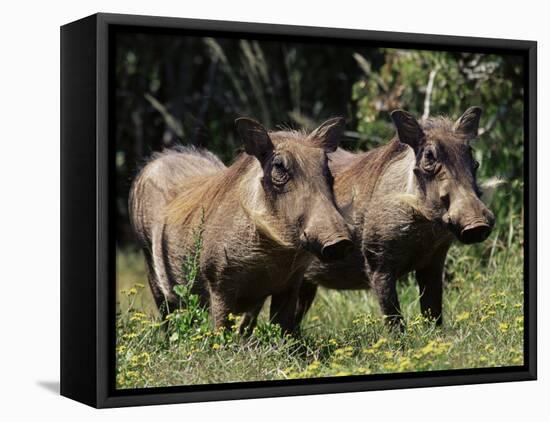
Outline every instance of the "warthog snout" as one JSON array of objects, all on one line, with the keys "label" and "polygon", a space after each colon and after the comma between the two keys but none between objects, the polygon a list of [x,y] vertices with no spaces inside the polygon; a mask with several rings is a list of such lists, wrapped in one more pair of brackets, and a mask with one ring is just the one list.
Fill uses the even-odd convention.
[{"label": "warthog snout", "polygon": [[324,245],[321,250],[321,256],[323,261],[329,262],[338,260],[342,259],[350,253],[353,246],[352,240],[345,238],[341,238],[336,240],[329,242]]},{"label": "warthog snout", "polygon": [[463,224],[458,223],[455,232],[459,241],[465,244],[470,244],[482,242],[488,238],[492,231],[495,222],[495,218],[492,212],[485,207],[484,206],[480,213],[483,216],[471,219],[467,219]]},{"label": "warthog snout", "polygon": [[465,193],[459,189],[455,189],[454,195],[450,194],[450,205],[448,213],[444,215],[443,219],[461,243],[468,244],[483,242],[490,235],[495,222],[495,216],[480,199],[472,193]]},{"label": "warthog snout", "polygon": [[458,238],[462,243],[467,244],[478,243],[483,241],[489,237],[495,222],[495,218],[492,212],[488,208],[483,208],[483,218],[479,218],[469,222],[463,227]]},{"label": "warthog snout", "polygon": [[466,227],[462,230],[460,235],[460,239],[462,243],[467,244],[478,243],[484,241],[490,234],[493,228],[489,225],[484,223],[480,223],[476,224],[473,224]]},{"label": "warthog snout", "polygon": [[342,259],[352,251],[353,243],[349,236],[347,228],[344,226],[340,233],[335,233],[327,239],[322,236],[317,236],[310,231],[304,231],[302,235],[302,241],[303,247],[323,262],[330,262]]}]

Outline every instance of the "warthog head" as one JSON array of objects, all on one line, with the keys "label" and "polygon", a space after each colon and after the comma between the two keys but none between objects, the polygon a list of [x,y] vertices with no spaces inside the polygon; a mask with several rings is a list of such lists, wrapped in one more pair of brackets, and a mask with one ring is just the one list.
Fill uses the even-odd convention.
[{"label": "warthog head", "polygon": [[268,132],[260,123],[248,118],[238,118],[236,122],[236,128],[243,142],[246,153],[257,158],[262,168],[260,187],[251,195],[255,203],[253,207],[261,210],[257,225],[267,227],[273,236],[289,246],[299,249],[306,249],[322,260],[329,261],[343,258],[351,249],[352,245],[348,228],[335,203],[333,191],[333,180],[328,164],[327,153],[336,150],[344,128],[344,119],[336,118],[329,120],[309,134],[296,131],[286,131]]},{"label": "warthog head", "polygon": [[494,215],[480,199],[482,193],[476,181],[476,173],[479,163],[474,159],[470,142],[477,136],[480,117],[482,110],[478,107],[470,107],[455,123],[443,118],[429,118],[421,126],[410,113],[400,110],[391,113],[400,140],[413,148],[416,158],[413,172],[418,181],[418,185],[425,196],[426,207],[442,220],[462,243],[468,244],[484,241],[490,234],[495,222]]}]

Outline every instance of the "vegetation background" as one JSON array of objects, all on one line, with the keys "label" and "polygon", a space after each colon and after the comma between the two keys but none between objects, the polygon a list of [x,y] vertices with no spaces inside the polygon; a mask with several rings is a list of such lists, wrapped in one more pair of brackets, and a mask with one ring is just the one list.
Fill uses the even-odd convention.
[{"label": "vegetation background", "polygon": [[[493,366],[516,365],[523,363],[523,58],[509,55],[388,49],[342,44],[327,45],[312,41],[300,43],[125,33],[119,33],[116,40],[117,287],[119,304],[117,323],[117,385],[122,388],[203,383]],[[279,126],[312,128],[333,115],[345,116],[348,123],[343,147],[350,150],[367,150],[387,142],[394,134],[388,112],[401,107],[422,117],[444,114],[456,119],[470,105],[481,105],[484,111],[480,136],[474,145],[481,180],[500,175],[506,182],[490,204],[498,219],[493,235],[482,245],[452,248],[448,261],[444,327],[438,330],[418,315],[418,292],[411,277],[403,282],[400,293],[410,329],[401,337],[385,331],[376,304],[367,292],[321,292],[305,324],[303,339],[282,340],[276,328],[264,319],[250,340],[239,339],[232,333],[214,333],[209,328],[208,314],[189,306],[194,315],[176,312],[171,321],[160,321],[148,290],[143,259],[133,238],[128,218],[127,199],[130,182],[150,153],[180,142],[209,148],[229,164],[241,147],[233,132],[233,119],[244,115],[254,117],[271,129]],[[188,292],[181,291],[182,302],[194,303]]]}]

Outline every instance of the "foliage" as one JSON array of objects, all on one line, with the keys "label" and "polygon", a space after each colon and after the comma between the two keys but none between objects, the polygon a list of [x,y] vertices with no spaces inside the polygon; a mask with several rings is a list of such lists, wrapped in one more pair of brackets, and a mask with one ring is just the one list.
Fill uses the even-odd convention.
[{"label": "foliage", "polygon": [[[182,326],[169,325],[167,330],[156,314],[148,314],[137,307],[138,297],[144,293],[142,285],[130,285],[119,294],[120,308],[117,318],[117,387],[124,388],[321,377],[521,365],[523,361],[523,253],[521,243],[523,232],[520,217],[511,214],[503,225],[509,229],[496,231],[486,243],[472,246],[453,246],[449,255],[447,281],[444,294],[444,326],[437,327],[420,315],[418,290],[411,276],[398,286],[408,329],[403,334],[387,331],[372,292],[344,292],[321,290],[305,322],[302,337],[282,337],[279,326],[269,323],[264,311],[251,337],[237,335],[239,317],[233,315],[234,326],[229,330],[212,330],[211,321],[198,318],[174,341],[169,340]],[[168,316],[170,320],[185,310],[178,310]],[[141,273],[136,271],[136,278],[141,279]]]}]

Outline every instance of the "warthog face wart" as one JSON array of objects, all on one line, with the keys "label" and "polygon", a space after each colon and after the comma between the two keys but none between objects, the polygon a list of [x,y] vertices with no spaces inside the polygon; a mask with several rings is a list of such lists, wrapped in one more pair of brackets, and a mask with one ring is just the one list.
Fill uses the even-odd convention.
[{"label": "warthog face wart", "polygon": [[426,207],[434,212],[437,217],[449,228],[460,242],[467,244],[481,242],[489,236],[494,225],[495,219],[493,214],[481,200],[482,193],[477,183],[476,174],[479,163],[474,159],[470,143],[477,135],[481,111],[480,107],[471,107],[451,126],[447,120],[439,119],[429,119],[421,127],[414,117],[405,111],[397,110],[392,113],[392,118],[396,126],[400,141],[408,144],[413,148],[416,158],[414,172],[418,185],[425,195]]}]

